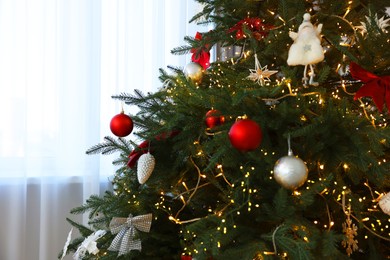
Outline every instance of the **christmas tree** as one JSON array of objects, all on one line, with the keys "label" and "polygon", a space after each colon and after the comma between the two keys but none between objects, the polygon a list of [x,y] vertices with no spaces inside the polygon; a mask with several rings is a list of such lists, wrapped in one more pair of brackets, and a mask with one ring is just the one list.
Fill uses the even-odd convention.
[{"label": "christmas tree", "polygon": [[[175,55],[191,55],[192,61],[183,68],[173,66],[160,71],[161,87],[158,92],[146,94],[141,92],[116,94],[113,98],[130,106],[138,106],[139,112],[133,115],[119,114],[110,122],[113,134],[88,150],[87,154],[119,154],[113,163],[119,167],[113,180],[113,191],[108,191],[102,196],[92,196],[81,206],[72,210],[74,214],[89,213],[88,227],[67,219],[82,235],[65,246],[65,252],[75,252],[75,259],[335,259],[387,259],[390,255],[390,129],[388,125],[390,109],[390,19],[386,11],[386,1],[375,0],[331,1],[304,0],[259,1],[227,0],[198,0],[204,7],[190,22],[214,25],[214,29],[185,37],[183,45],[171,51]],[[209,59],[212,47],[218,55],[214,62]],[[132,130],[137,140],[126,137]]]}]

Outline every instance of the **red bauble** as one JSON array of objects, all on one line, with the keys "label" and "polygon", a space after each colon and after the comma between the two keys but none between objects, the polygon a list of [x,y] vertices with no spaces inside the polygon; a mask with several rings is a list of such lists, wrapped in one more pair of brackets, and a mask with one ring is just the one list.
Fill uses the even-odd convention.
[{"label": "red bauble", "polygon": [[122,112],[123,113],[118,114],[112,118],[110,124],[110,128],[113,134],[119,137],[124,137],[128,135],[132,132],[133,128],[133,122],[131,118],[127,115]]},{"label": "red bauble", "polygon": [[210,110],[206,113],[206,117],[205,121],[206,125],[208,128],[212,128],[219,125],[223,124],[225,119],[224,116],[222,116],[220,111],[213,109],[211,110]]},{"label": "red bauble", "polygon": [[185,255],[181,255],[181,260],[192,260],[192,256]]},{"label": "red bauble", "polygon": [[250,151],[258,148],[262,140],[262,131],[259,125],[255,121],[248,119],[244,119],[238,121],[233,124],[228,133],[231,144],[237,149],[241,151]]}]

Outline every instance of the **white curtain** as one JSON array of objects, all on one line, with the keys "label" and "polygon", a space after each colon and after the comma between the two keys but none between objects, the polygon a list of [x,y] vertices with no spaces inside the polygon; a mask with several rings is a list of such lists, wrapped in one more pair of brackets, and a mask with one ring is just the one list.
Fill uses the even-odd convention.
[{"label": "white curtain", "polygon": [[[102,141],[104,136],[110,135],[109,120],[120,111],[120,103],[111,99],[111,95],[140,89],[145,92],[154,91],[162,85],[158,80],[158,68],[169,65],[182,66],[189,62],[190,56],[171,56],[170,49],[183,44],[184,35],[195,35],[196,31],[207,31],[207,28],[189,25],[188,20],[201,8],[191,0],[149,0],[141,1],[119,0],[0,0],[0,207],[2,226],[0,230],[0,260],[49,260],[56,259],[65,242],[70,226],[64,219],[68,217],[80,222],[86,221],[85,217],[69,215],[69,209],[82,204],[92,194],[100,194],[109,187],[109,177],[115,170],[110,162],[116,157],[87,156],[84,150]],[[135,109],[125,107],[126,112],[132,113]]]}]

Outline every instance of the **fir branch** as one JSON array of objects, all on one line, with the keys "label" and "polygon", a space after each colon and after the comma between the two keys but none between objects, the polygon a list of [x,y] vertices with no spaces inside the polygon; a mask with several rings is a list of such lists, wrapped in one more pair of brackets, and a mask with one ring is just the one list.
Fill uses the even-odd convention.
[{"label": "fir branch", "polygon": [[88,228],[83,225],[76,222],[68,218],[65,219],[74,227],[78,229],[80,233],[83,237],[87,237],[93,233],[94,231]]},{"label": "fir branch", "polygon": [[[80,244],[84,241],[84,237],[78,237],[80,238],[76,238],[72,240],[68,246],[67,254],[69,254],[69,252],[76,252],[78,247],[79,247]],[[59,259],[62,257],[63,251],[62,249],[58,256],[58,260]]]},{"label": "fir branch", "polygon": [[280,188],[277,192],[274,198],[274,199],[273,203],[274,207],[275,220],[277,217],[282,219],[285,218],[289,219],[288,218],[295,213],[295,209],[291,200],[291,198],[287,193],[286,189],[282,188]]},{"label": "fir branch", "polygon": [[94,208],[99,207],[104,203],[104,199],[99,197],[98,195],[92,195],[87,199],[86,203],[81,206],[73,208],[70,212],[72,214],[82,214]]},{"label": "fir branch", "polygon": [[[285,224],[279,228],[278,232],[272,235],[272,239],[274,239],[277,249],[278,247],[278,252],[282,251],[287,252],[288,255],[293,259],[309,260],[313,259],[313,255],[311,253],[308,249],[308,244],[304,241],[297,237],[295,238],[291,233],[292,229],[289,225]],[[269,238],[269,234],[267,237]]]},{"label": "fir branch", "polygon": [[175,66],[169,65],[166,67],[171,70],[173,72],[179,75],[184,75],[183,73],[183,69],[184,68]]},{"label": "fir branch", "polygon": [[181,55],[188,54],[193,47],[188,45],[186,46],[182,46],[173,48],[171,51],[172,54],[177,55]]},{"label": "fir branch", "polygon": [[125,156],[123,155],[119,157],[118,158],[113,160],[112,164],[116,166],[123,166],[127,164],[128,160],[128,156]]},{"label": "fir branch", "polygon": [[322,231],[321,246],[321,251],[323,256],[329,258],[336,259],[340,259],[341,255],[339,249],[338,251],[339,243],[344,239],[344,235],[340,234],[338,234],[333,230]]},{"label": "fir branch", "polygon": [[339,35],[335,35],[327,34],[322,37],[326,40],[326,41],[339,51],[348,57],[351,61],[356,62],[358,62],[358,60],[349,50],[349,48],[344,46],[340,45],[340,40],[341,40]]},{"label": "fir branch", "polygon": [[93,146],[86,151],[86,154],[90,155],[93,154],[98,154],[100,153],[104,155],[108,155],[113,153],[119,151],[123,152],[124,154],[128,154],[131,152],[131,148],[132,146],[130,142],[125,140],[124,138],[118,138],[116,139],[112,137],[108,136],[107,136],[103,138],[105,141],[96,145]]},{"label": "fir branch", "polygon": [[214,9],[214,7],[212,5],[208,4],[204,5],[204,6],[202,11],[194,15],[189,21],[189,23],[195,22],[199,22],[202,18],[203,16],[203,20],[207,21],[212,13],[213,13]]},{"label": "fir branch", "polygon": [[119,100],[125,102],[126,104],[130,104],[133,97],[128,93],[120,93],[119,95],[115,95],[111,96],[111,98]]},{"label": "fir branch", "polygon": [[318,83],[322,83],[326,81],[331,71],[331,70],[330,66],[327,65],[323,67],[318,74],[318,75],[317,79]]}]

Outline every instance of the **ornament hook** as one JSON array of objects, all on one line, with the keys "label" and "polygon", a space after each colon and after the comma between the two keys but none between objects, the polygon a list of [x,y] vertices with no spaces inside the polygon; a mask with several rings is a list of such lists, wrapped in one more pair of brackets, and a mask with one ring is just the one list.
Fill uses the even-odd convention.
[{"label": "ornament hook", "polygon": [[288,141],[287,139],[288,145],[288,156],[293,156],[293,152],[291,148],[290,136],[290,132],[288,135]]}]

